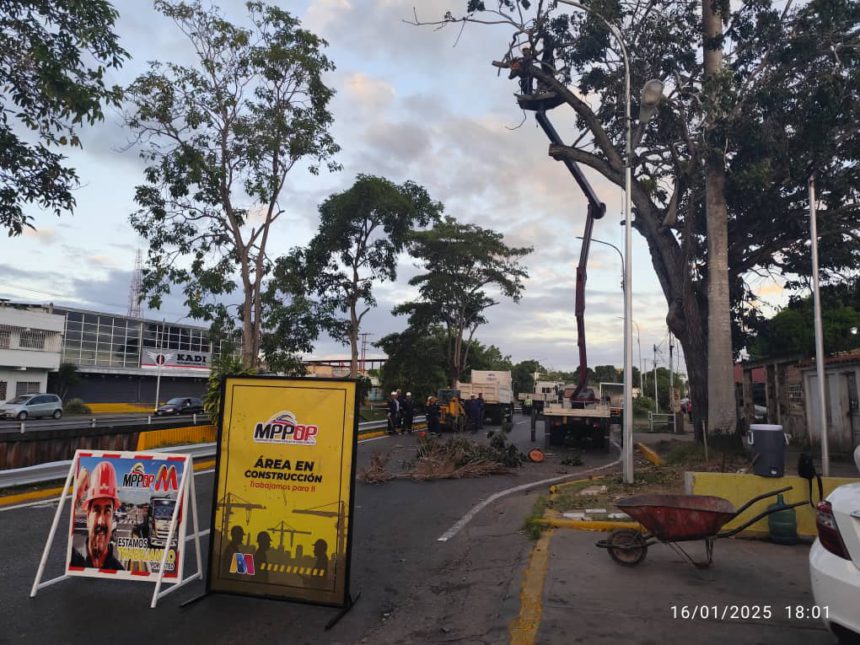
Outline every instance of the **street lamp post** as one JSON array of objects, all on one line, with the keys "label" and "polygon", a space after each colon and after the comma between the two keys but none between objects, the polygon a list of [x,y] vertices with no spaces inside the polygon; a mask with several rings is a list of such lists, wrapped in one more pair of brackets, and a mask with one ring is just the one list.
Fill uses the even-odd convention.
[{"label": "street lamp post", "polygon": [[602,21],[616,40],[622,53],[625,71],[625,116],[626,128],[624,213],[625,239],[624,288],[624,375],[623,435],[623,479],[625,483],[633,483],[633,426],[632,403],[632,278],[631,270],[632,246],[632,231],[630,207],[630,200],[632,177],[632,130],[631,107],[631,82],[629,60],[626,44],[619,29],[592,9],[572,0],[559,0],[562,4],[567,4],[590,13]]},{"label": "street lamp post", "polygon": [[825,384],[826,377],[824,367],[823,340],[819,278],[818,255],[817,220],[815,201],[815,181],[814,175],[809,178],[808,188],[809,192],[810,234],[813,288],[815,345],[816,349],[816,368],[819,402],[819,417],[818,422],[820,426],[822,471],[823,476],[829,476],[829,442],[826,411]]},{"label": "street lamp post", "polygon": [[[586,6],[572,0],[557,0],[561,3],[566,4],[587,12],[602,21],[618,43],[623,58],[625,73],[625,114],[626,130],[624,194],[625,257],[624,268],[624,386],[623,441],[623,479],[625,483],[633,483],[633,425],[632,402],[632,235],[631,209],[632,155],[631,80],[628,50],[620,30],[597,12]],[[663,84],[656,80],[647,82],[642,94],[642,105],[640,109],[640,122],[646,122],[653,114],[653,110],[660,101]]]}]

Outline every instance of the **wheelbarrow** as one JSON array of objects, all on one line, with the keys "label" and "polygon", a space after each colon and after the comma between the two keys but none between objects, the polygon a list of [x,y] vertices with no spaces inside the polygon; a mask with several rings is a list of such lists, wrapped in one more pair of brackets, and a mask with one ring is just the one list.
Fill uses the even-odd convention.
[{"label": "wheelbarrow", "polygon": [[[713,544],[715,539],[731,537],[772,513],[808,504],[808,500],[790,504],[785,504],[763,511],[737,527],[726,531],[721,531],[723,526],[740,515],[758,501],[791,490],[790,486],[754,497],[737,509],[726,499],[714,496],[667,494],[644,494],[623,499],[616,503],[617,507],[635,519],[645,528],[644,532],[634,529],[622,529],[613,531],[607,539],[599,541],[596,546],[606,549],[614,561],[625,566],[636,566],[646,558],[648,547],[660,542],[667,545],[697,568],[709,568],[713,559]],[[678,543],[699,540],[705,540],[706,561],[695,561]]]}]

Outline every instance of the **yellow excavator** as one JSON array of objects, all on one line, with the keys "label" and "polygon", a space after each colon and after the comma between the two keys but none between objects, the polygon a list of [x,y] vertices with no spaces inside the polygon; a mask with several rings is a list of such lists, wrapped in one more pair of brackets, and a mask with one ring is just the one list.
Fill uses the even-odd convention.
[{"label": "yellow excavator", "polygon": [[439,389],[437,398],[440,411],[440,430],[450,430],[454,432],[461,432],[465,429],[467,420],[465,410],[462,404],[460,391],[456,389]]}]

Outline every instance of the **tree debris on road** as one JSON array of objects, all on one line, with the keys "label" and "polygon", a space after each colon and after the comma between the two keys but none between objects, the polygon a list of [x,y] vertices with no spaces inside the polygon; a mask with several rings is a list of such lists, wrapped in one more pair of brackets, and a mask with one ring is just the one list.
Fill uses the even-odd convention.
[{"label": "tree debris on road", "polygon": [[383,454],[375,452],[371,457],[369,467],[359,472],[359,479],[367,483],[380,483],[396,479],[408,479],[419,481],[442,479],[455,479],[509,473],[512,469],[520,466],[525,461],[525,457],[502,433],[491,438],[489,444],[481,444],[463,437],[453,437],[447,440],[434,437],[423,437],[418,440],[415,460],[404,463],[403,472],[395,473],[386,468],[391,456],[389,452]]}]

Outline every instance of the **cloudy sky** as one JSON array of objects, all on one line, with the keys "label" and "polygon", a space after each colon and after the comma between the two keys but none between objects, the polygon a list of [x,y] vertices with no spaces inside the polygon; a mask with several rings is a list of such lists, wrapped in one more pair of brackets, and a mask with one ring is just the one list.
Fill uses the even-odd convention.
[{"label": "cloudy sky", "polygon": [[[438,20],[446,10],[461,12],[466,0],[281,0],[280,5],[301,18],[303,25],[329,41],[327,53],[338,67],[326,80],[337,92],[331,106],[335,121],[333,133],[342,150],[338,158],[344,169],[335,174],[293,172],[281,197],[288,214],[279,221],[271,248],[278,251],[308,242],[318,225],[317,206],[331,193],[349,188],[358,173],[380,174],[398,183],[411,179],[423,185],[455,218],[503,232],[508,244],[536,248],[525,260],[530,276],[520,303],[504,302],[488,311],[489,324],[478,331],[480,341],[494,344],[516,361],[533,358],[550,368],[573,369],[578,363],[574,314],[574,285],[586,204],[563,165],[546,156],[548,141],[530,114],[525,121],[512,96],[516,85],[490,65],[504,54],[510,34],[504,27],[468,26],[457,42],[457,30],[409,26],[415,5],[421,20]],[[0,297],[33,302],[57,302],[125,314],[136,249],[142,244],[128,223],[135,184],[142,183],[142,163],[129,143],[117,112],[110,112],[104,122],[82,132],[83,149],[70,157],[81,178],[75,215],[36,214],[37,231],[29,231],[21,238],[0,240]],[[595,243],[589,265],[586,320],[590,364],[623,364],[621,262],[616,250]],[[190,48],[172,22],[157,14],[145,0],[116,0],[119,40],[132,57],[111,80],[126,86],[154,60],[191,63]],[[665,304],[645,245],[634,232],[633,310],[645,358],[654,343],[662,344],[661,364],[667,364]],[[391,307],[415,295],[406,280],[417,272],[409,258],[403,258],[397,282],[375,286],[379,306],[364,319],[371,341],[405,326],[405,319],[390,316]],[[607,206],[607,216],[596,224],[593,237],[623,247],[622,190],[586,171]],[[571,110],[562,106],[551,114],[558,131],[567,142],[577,137]],[[186,314],[178,297],[146,315],[175,321]],[[318,342],[314,357],[346,356],[348,349],[326,338]],[[245,17],[241,0],[220,0],[219,6],[238,23]],[[634,335],[634,361],[639,355]]]}]

